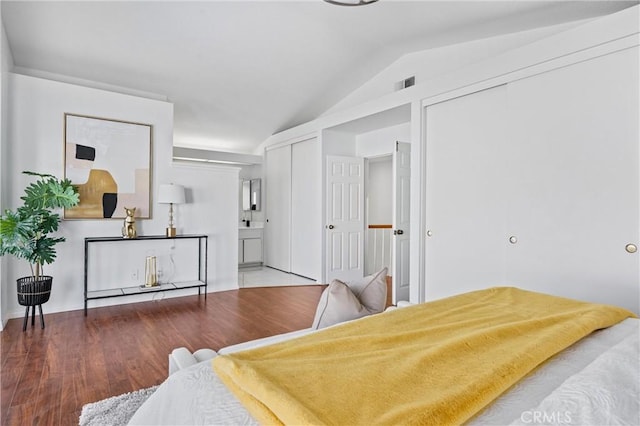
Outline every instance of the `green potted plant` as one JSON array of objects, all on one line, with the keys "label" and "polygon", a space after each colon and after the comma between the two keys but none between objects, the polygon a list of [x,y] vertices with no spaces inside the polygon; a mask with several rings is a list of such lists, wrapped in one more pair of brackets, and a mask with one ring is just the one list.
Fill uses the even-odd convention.
[{"label": "green potted plant", "polygon": [[31,267],[32,276],[18,278],[17,283],[18,303],[27,307],[23,329],[26,328],[29,306],[33,307],[33,314],[37,304],[40,308],[41,322],[44,329],[41,304],[49,300],[53,277],[43,275],[43,265],[52,263],[56,257],[55,245],[66,240],[64,237],[55,237],[48,235],[58,230],[61,217],[53,210],[61,208],[71,208],[79,203],[79,197],[77,189],[68,179],[59,179],[52,175],[24,171],[25,174],[37,177],[36,181],[30,184],[25,190],[25,195],[21,197],[23,205],[14,210],[6,210],[0,217],[0,255],[8,254],[28,261]]}]

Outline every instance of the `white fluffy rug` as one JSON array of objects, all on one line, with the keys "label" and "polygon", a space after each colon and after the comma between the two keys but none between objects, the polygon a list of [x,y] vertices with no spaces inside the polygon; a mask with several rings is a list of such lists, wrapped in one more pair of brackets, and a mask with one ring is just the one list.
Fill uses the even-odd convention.
[{"label": "white fluffy rug", "polygon": [[92,403],[87,404],[83,406],[79,421],[79,426],[115,426],[126,425],[137,410],[157,388],[157,385],[152,387],[116,396]]}]

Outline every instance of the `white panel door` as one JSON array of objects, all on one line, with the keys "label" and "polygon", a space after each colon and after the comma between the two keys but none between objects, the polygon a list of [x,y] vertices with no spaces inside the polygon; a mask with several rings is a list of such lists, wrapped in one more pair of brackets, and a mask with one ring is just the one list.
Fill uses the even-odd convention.
[{"label": "white panel door", "polygon": [[638,48],[633,48],[508,84],[509,106],[508,118],[512,134],[510,150],[509,232],[518,238],[517,243],[509,247],[507,262],[509,283],[571,297],[619,305],[640,312],[640,253],[629,253],[624,249],[627,244],[639,244],[640,235],[639,92]]},{"label": "white panel door", "polygon": [[500,86],[426,107],[426,221],[427,237],[425,249],[425,294],[427,301],[459,293],[502,284],[504,280],[505,224],[504,170],[506,137],[505,133],[506,101],[506,87]]},{"label": "white panel door", "polygon": [[321,165],[319,149],[317,138],[313,138],[292,145],[292,176],[291,243],[291,272],[295,274],[316,280],[321,279],[322,265],[322,237],[323,233],[321,207]]},{"label": "white panel door", "polygon": [[393,256],[394,261],[392,274],[393,278],[393,292],[392,299],[394,303],[401,300],[409,301],[410,281],[409,277],[410,269],[410,214],[411,144],[404,142],[396,142],[396,148],[393,159],[394,195],[393,223],[394,231]]},{"label": "white panel door", "polygon": [[337,278],[344,281],[363,277],[364,271],[364,158],[337,156],[327,156],[327,216],[326,234],[327,242],[326,246],[327,282]]},{"label": "white panel door", "polygon": [[266,221],[264,229],[265,265],[290,273],[290,237],[291,215],[291,146],[278,148],[266,151],[265,158],[265,195]]}]

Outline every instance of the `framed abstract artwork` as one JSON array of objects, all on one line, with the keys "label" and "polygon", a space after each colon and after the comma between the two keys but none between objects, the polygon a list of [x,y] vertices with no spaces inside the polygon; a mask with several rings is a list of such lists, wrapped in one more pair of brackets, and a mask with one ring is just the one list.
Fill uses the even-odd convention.
[{"label": "framed abstract artwork", "polygon": [[136,207],[136,218],[151,218],[151,189],[152,125],[64,113],[64,176],[77,186],[80,197],[80,204],[70,209],[64,209],[64,219],[121,219],[126,217],[125,207],[130,208]]}]

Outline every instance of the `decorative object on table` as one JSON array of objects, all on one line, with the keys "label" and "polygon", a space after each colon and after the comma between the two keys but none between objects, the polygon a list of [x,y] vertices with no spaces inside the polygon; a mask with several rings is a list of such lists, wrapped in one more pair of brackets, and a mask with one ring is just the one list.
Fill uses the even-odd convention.
[{"label": "decorative object on table", "polygon": [[65,177],[77,186],[80,198],[79,204],[72,208],[65,207],[64,219],[88,219],[125,218],[123,207],[128,204],[138,206],[138,218],[150,218],[151,200],[150,194],[152,125],[78,115],[65,113],[65,154],[64,163]]},{"label": "decorative object on table", "polygon": [[53,210],[60,208],[70,208],[78,204],[79,200],[78,192],[69,179],[59,179],[52,175],[36,173],[25,171],[25,174],[37,177],[37,181],[26,187],[22,206],[13,211],[7,209],[0,218],[0,255],[10,254],[18,258],[27,260],[31,267],[32,276],[18,278],[17,283],[17,292],[19,304],[26,307],[23,330],[26,330],[30,306],[32,310],[32,327],[35,321],[35,305],[39,307],[42,328],[44,328],[44,322],[42,310],[42,304],[48,301],[51,291],[52,277],[43,275],[43,264],[51,264],[56,257],[55,244],[65,241],[65,237],[52,237],[48,235],[58,230],[61,217]]},{"label": "decorative object on table", "polygon": [[145,287],[154,287],[159,285],[157,278],[157,261],[156,256],[147,256],[145,263]]},{"label": "decorative object on table", "polygon": [[126,213],[126,217],[124,221],[124,225],[122,229],[122,234],[123,238],[136,238],[137,236],[135,217],[136,207],[130,208],[124,207]]},{"label": "decorative object on table", "polygon": [[175,237],[177,233],[174,226],[173,209],[173,204],[180,204],[185,202],[185,191],[183,186],[172,184],[160,184],[158,192],[158,202],[162,204],[169,204],[169,224],[166,230],[166,237]]}]

